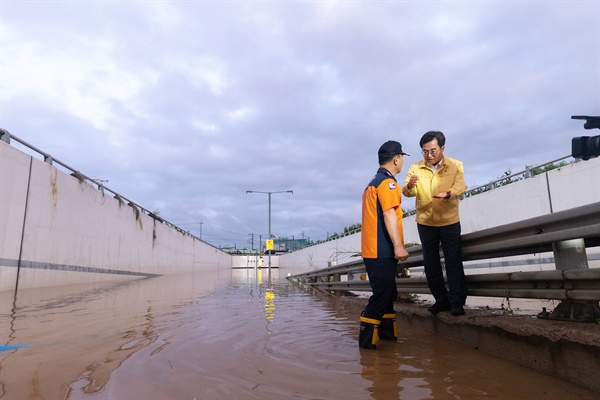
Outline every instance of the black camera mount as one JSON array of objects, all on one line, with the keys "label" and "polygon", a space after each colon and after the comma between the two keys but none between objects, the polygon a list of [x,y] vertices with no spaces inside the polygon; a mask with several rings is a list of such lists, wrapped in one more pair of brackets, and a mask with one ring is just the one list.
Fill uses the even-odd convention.
[{"label": "black camera mount", "polygon": [[[588,136],[574,137],[572,140],[572,157],[587,160],[600,156],[600,135],[595,136]],[[600,129],[600,116],[572,116],[571,119],[585,120],[584,127],[586,129]]]}]

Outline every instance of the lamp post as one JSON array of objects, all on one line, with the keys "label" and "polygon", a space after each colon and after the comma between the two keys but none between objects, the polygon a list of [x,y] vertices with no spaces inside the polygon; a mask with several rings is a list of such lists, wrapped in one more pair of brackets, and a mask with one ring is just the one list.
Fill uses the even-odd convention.
[{"label": "lamp post", "polygon": [[[270,240],[272,235],[271,232],[271,195],[279,193],[290,193],[294,194],[292,190],[280,191],[271,192],[259,191],[247,190],[245,194],[252,193],[259,193],[268,195],[268,239]],[[268,280],[269,286],[271,283],[271,254],[272,250],[269,250],[268,257]]]}]

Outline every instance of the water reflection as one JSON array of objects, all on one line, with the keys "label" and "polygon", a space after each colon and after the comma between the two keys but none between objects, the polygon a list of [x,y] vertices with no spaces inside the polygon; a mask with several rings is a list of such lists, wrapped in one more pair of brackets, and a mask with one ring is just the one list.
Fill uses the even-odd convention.
[{"label": "water reflection", "polygon": [[101,391],[113,372],[133,354],[156,341],[160,334],[156,313],[168,318],[173,317],[165,314],[165,306],[189,301],[214,289],[217,277],[200,282],[181,277],[144,279],[115,283],[92,284],[21,290],[17,292],[0,292],[0,340],[4,343],[28,343],[28,348],[0,353],[0,395],[4,398],[16,399],[35,398],[65,398],[75,389],[85,393],[95,393]]},{"label": "water reflection", "polygon": [[357,343],[359,313],[363,305],[337,297],[306,292],[279,278],[277,269],[273,270],[271,284],[262,280],[257,270],[207,271],[192,275],[163,277],[112,284],[77,286],[0,294],[0,338],[4,344],[30,344],[26,347],[0,353],[0,380],[3,399],[49,398],[56,399],[158,398],[213,399],[396,399],[498,398],[529,399],[544,394],[547,399],[588,398],[588,392],[461,345],[438,338],[424,331],[409,330],[399,325],[399,342],[382,342],[377,351],[359,350]]},{"label": "water reflection", "polygon": [[431,335],[427,332],[408,330],[399,326],[399,342],[379,342],[377,351],[360,349],[361,376],[372,383],[368,389],[371,398],[381,400],[394,399],[411,400],[434,399],[530,399],[540,398],[556,400],[565,399],[590,399],[597,398],[598,394],[581,388],[521,366],[510,361],[494,357],[461,344]]},{"label": "water reflection", "polygon": [[265,311],[266,317],[268,322],[272,322],[275,314],[275,295],[272,289],[267,289],[265,293]]}]

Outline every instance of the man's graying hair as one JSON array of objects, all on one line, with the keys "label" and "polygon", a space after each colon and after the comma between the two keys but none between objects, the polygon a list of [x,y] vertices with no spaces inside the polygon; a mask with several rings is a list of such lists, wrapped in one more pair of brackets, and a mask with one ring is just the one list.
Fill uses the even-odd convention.
[{"label": "man's graying hair", "polygon": [[435,139],[437,139],[438,145],[441,147],[445,145],[445,138],[444,134],[440,131],[429,131],[423,135],[420,141],[420,147],[422,148],[424,144],[428,143]]}]

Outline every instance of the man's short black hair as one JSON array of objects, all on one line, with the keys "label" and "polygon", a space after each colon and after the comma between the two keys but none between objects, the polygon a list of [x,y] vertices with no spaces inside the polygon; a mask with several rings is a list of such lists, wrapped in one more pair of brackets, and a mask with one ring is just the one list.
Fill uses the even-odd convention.
[{"label": "man's short black hair", "polygon": [[379,165],[383,165],[389,162],[394,159],[394,157],[400,154],[392,154],[387,153],[383,154],[379,154],[378,157],[379,161]]},{"label": "man's short black hair", "polygon": [[429,131],[423,135],[420,141],[420,147],[422,148],[425,144],[430,142],[435,139],[437,139],[438,145],[441,147],[445,145],[445,138],[444,134],[440,131]]}]

